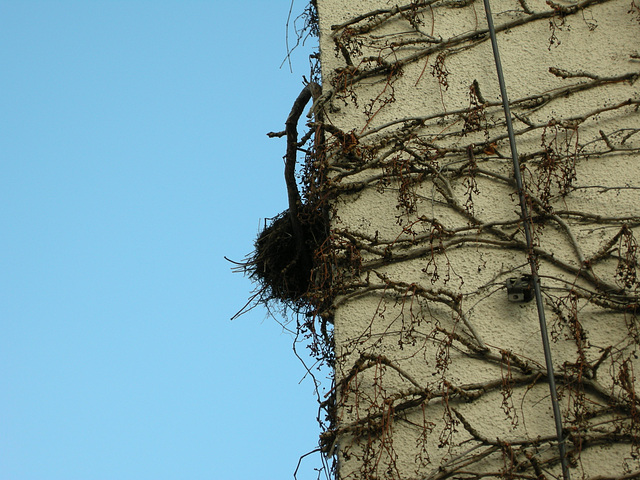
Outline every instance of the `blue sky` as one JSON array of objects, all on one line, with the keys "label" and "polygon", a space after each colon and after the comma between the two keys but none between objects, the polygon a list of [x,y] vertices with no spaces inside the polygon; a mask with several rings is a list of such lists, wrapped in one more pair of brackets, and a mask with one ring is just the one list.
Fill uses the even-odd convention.
[{"label": "blue sky", "polygon": [[[247,279],[231,271],[223,256],[239,260],[249,253],[262,221],[287,208],[283,169],[284,139],[268,139],[265,132],[281,130],[292,103],[302,87],[301,75],[309,75],[308,48],[293,54],[293,73],[280,65],[286,55],[285,30],[290,0],[223,2],[218,0],[64,1],[0,0],[0,361],[0,480],[291,479],[299,457],[317,446],[316,402],[312,385],[291,349],[293,339],[261,308],[230,322],[253,288]],[[315,479],[318,456],[304,460],[298,479]],[[294,0],[294,17],[304,9],[305,0]]]}]

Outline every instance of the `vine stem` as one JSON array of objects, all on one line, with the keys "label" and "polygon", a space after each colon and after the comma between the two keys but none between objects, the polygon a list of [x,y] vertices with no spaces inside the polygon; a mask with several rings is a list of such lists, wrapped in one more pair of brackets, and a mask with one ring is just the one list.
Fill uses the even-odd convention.
[{"label": "vine stem", "polygon": [[289,214],[293,232],[295,237],[298,256],[305,249],[305,244],[302,226],[299,217],[299,209],[301,205],[301,198],[298,189],[295,177],[295,169],[298,147],[298,137],[297,126],[299,119],[303,112],[305,106],[312,97],[316,98],[319,96],[320,86],[313,82],[309,82],[302,90],[294,103],[285,123],[285,130],[287,138],[287,146],[285,158],[285,169],[284,173],[288,196],[289,210]]}]

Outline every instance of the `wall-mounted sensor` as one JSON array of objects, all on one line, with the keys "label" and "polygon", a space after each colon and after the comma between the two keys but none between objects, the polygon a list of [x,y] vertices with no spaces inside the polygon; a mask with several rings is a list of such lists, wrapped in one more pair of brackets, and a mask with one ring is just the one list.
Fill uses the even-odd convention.
[{"label": "wall-mounted sensor", "polygon": [[514,277],[507,279],[506,286],[509,300],[513,302],[527,302],[533,299],[534,293],[532,275],[523,274],[519,279]]}]

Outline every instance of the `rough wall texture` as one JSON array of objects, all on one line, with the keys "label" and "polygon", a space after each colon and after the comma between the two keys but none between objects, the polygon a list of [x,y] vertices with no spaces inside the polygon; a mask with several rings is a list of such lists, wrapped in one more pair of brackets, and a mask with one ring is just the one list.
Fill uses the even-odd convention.
[{"label": "rough wall texture", "polygon": [[[331,428],[322,436],[326,452],[337,454],[340,479],[555,478],[561,473],[537,311],[534,302],[511,302],[504,283],[530,271],[497,78],[482,3],[474,0],[414,1],[403,4],[382,0],[318,0],[323,96],[314,106],[324,127],[328,179],[325,186],[331,206],[332,281],[335,354],[335,398]],[[591,0],[559,3],[537,0],[493,0],[492,6],[512,112],[540,275],[572,477],[577,478],[635,478],[640,476],[640,416],[634,371],[638,369],[638,256],[636,239],[640,229],[640,81],[640,8],[630,0]]]}]

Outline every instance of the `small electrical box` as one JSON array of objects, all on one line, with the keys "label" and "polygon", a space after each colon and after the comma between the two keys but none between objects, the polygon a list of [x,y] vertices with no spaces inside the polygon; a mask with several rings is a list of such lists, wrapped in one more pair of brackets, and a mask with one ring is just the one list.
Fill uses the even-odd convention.
[{"label": "small electrical box", "polygon": [[528,302],[533,299],[534,295],[533,286],[533,280],[531,275],[524,274],[519,278],[514,277],[507,279],[506,286],[509,300],[513,302]]}]

